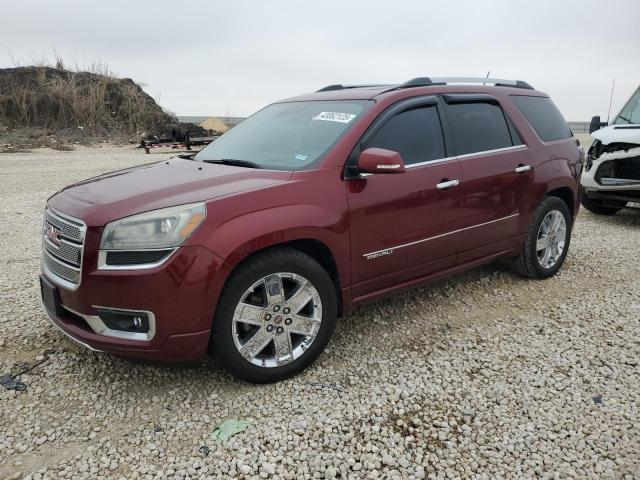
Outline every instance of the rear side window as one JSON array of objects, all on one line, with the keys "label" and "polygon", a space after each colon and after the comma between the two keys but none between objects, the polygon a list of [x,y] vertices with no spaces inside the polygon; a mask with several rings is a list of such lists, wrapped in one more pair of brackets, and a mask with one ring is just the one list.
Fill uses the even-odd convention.
[{"label": "rear side window", "polygon": [[518,96],[511,96],[511,98],[521,112],[526,118],[542,141],[547,142],[571,137],[572,133],[561,113],[549,97]]},{"label": "rear side window", "polygon": [[431,106],[412,109],[399,113],[386,122],[374,135],[366,147],[382,148],[399,152],[407,165],[441,158],[445,157],[443,134],[436,106]]},{"label": "rear side window", "polygon": [[462,155],[509,147],[513,145],[508,125],[501,107],[492,103],[477,102],[473,103],[452,103],[447,106],[447,120],[457,155]]}]

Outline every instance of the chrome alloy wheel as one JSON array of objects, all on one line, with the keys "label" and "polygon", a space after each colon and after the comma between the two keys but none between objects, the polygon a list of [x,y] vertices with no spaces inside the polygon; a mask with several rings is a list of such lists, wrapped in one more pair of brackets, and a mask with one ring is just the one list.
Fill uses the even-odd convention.
[{"label": "chrome alloy wheel", "polygon": [[257,366],[271,368],[287,364],[301,357],[313,342],[320,328],[322,317],[322,306],[319,293],[310,281],[299,275],[292,273],[275,273],[262,278],[245,291],[234,311],[232,332],[234,343],[239,353],[248,361]]},{"label": "chrome alloy wheel", "polygon": [[551,210],[544,218],[540,225],[537,236],[536,249],[539,264],[544,268],[549,269],[555,266],[562,255],[565,247],[567,231],[566,222],[563,214],[557,210]]}]

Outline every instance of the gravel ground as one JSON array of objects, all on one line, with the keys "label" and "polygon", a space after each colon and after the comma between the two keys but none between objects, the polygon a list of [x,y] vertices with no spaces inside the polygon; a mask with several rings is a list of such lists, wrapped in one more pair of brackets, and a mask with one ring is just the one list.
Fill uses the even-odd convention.
[{"label": "gravel ground", "polygon": [[[257,386],[240,383],[223,372],[214,362],[182,367],[146,364],[91,352],[73,344],[49,324],[40,305],[37,282],[42,211],[47,197],[66,184],[98,173],[167,157],[162,154],[145,156],[129,148],[104,148],[59,152],[43,150],[34,153],[0,155],[0,374],[19,371],[21,364],[43,363],[19,378],[28,386],[23,393],[0,388],[0,477],[17,478],[263,478],[512,478],[517,477],[640,478],[640,210],[626,210],[613,217],[601,218],[584,211],[579,215],[568,260],[558,276],[545,281],[523,281],[499,262],[362,308],[340,322],[327,352],[305,373],[275,385]],[[228,418],[250,419],[249,429],[219,444],[209,438],[214,426]]]}]

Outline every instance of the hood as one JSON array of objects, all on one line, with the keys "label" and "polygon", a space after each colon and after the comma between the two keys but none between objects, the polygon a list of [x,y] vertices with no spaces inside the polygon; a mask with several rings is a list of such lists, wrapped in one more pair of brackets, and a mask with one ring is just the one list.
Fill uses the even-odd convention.
[{"label": "hood", "polygon": [[215,199],[248,191],[265,188],[283,183],[290,179],[292,172],[255,169],[217,164],[209,164],[178,158],[104,174],[69,186],[59,192],[49,200],[49,205],[60,212],[83,219],[88,226],[101,226],[113,220],[138,213],[171,206]]},{"label": "hood", "polygon": [[604,145],[608,145],[614,143],[629,143],[640,144],[640,125],[610,125],[592,133],[591,136],[600,141]]}]

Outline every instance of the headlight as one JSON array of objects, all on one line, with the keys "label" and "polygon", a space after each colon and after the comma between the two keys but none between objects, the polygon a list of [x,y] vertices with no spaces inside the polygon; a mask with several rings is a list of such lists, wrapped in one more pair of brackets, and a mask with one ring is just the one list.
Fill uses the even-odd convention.
[{"label": "headlight", "polygon": [[106,225],[101,238],[100,248],[104,250],[158,249],[176,247],[183,243],[189,236],[202,222],[206,216],[206,206],[202,203],[198,203],[167,208],[148,212],[113,221]]}]

